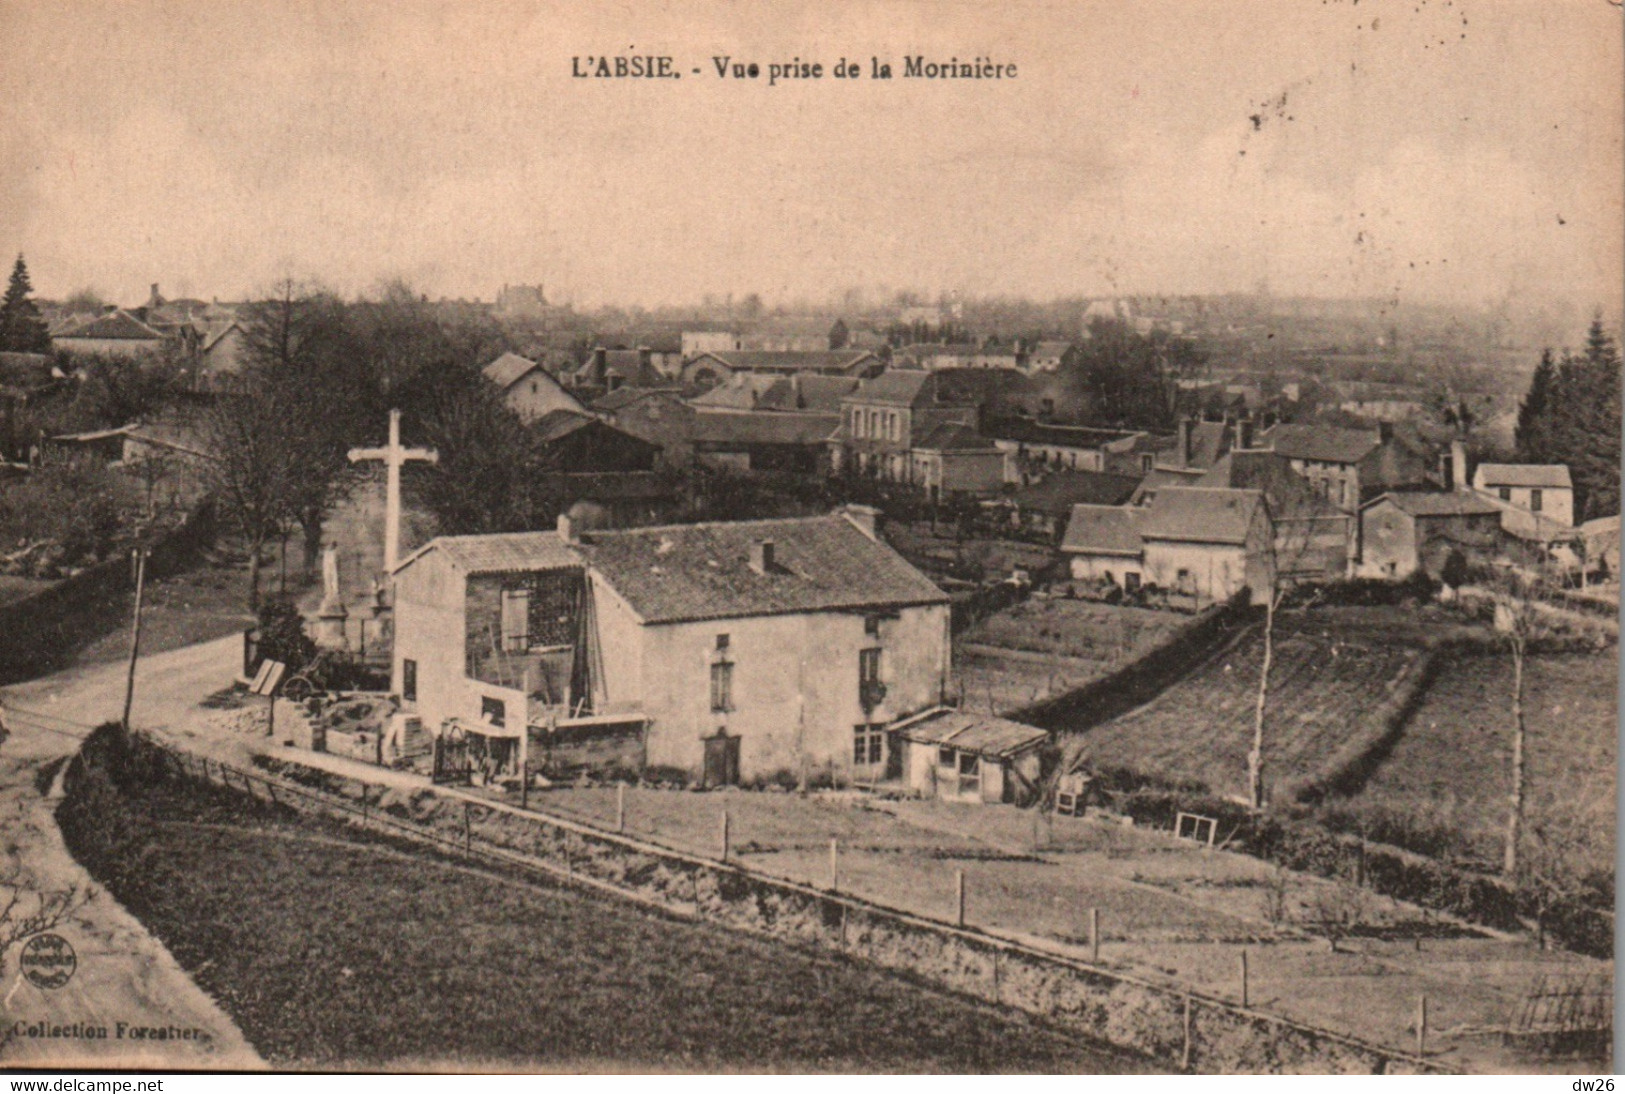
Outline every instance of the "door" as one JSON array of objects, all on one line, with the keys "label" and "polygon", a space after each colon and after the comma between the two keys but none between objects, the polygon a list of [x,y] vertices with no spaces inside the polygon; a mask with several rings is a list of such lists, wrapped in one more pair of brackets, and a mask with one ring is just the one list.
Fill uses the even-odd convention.
[{"label": "door", "polygon": [[738,784],[739,772],[740,738],[727,736],[725,729],[719,729],[715,736],[703,738],[704,751],[703,784],[706,788]]}]

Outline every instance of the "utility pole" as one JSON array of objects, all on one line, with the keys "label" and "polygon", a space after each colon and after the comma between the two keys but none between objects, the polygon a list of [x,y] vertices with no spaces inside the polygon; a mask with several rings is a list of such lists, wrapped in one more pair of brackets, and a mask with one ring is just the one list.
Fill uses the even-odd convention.
[{"label": "utility pole", "polygon": [[134,688],[135,674],[141,633],[145,566],[150,550],[144,547],[139,547],[132,552],[132,561],[135,571],[135,593],[131,639],[122,722],[125,732],[129,732]]}]

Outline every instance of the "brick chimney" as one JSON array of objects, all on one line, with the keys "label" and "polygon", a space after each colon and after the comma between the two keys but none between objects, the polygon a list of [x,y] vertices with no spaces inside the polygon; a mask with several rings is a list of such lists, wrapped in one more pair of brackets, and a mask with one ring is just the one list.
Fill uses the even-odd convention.
[{"label": "brick chimney", "polygon": [[568,513],[560,513],[557,519],[557,533],[561,540],[569,544],[576,544],[581,541],[573,519]]},{"label": "brick chimney", "polygon": [[771,574],[775,569],[774,544],[772,540],[758,540],[751,543],[750,568],[757,573],[763,575]]}]

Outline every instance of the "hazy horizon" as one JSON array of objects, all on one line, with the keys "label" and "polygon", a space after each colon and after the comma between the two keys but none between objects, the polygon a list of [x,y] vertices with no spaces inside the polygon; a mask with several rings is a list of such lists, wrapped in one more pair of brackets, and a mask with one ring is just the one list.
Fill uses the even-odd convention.
[{"label": "hazy horizon", "polygon": [[[215,4],[199,0],[0,4],[0,31],[16,48],[0,80],[0,254],[26,253],[37,293],[59,299],[88,286],[114,302],[138,303],[154,281],[168,294],[243,299],[290,275],[355,295],[399,277],[431,297],[492,299],[503,284],[537,283],[574,305],[689,306],[707,295],[824,301],[842,287],[1053,298],[1240,293],[1488,307],[1616,308],[1625,289],[1621,11],[1603,0],[1400,3],[1199,2],[1020,4],[999,12],[961,2],[789,4],[764,13],[730,4],[618,7],[490,2],[372,5],[341,0]],[[988,81],[869,80],[869,57],[1014,61],[1018,78]],[[715,55],[756,62],[862,60],[863,80],[718,80],[710,64]],[[573,79],[572,57],[610,53],[674,55],[681,80]]]}]

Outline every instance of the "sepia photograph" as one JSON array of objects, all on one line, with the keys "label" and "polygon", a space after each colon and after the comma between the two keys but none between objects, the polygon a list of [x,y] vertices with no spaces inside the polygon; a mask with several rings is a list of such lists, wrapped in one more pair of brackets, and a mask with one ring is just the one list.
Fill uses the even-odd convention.
[{"label": "sepia photograph", "polygon": [[307,1075],[1101,1075],[1609,1076],[1613,1070],[1625,214],[1625,20],[1618,0],[789,0],[404,0],[0,0],[0,716],[0,1066],[17,1090],[166,1090],[17,1083],[93,1074]]}]

